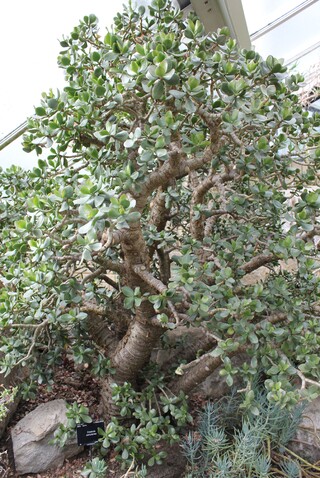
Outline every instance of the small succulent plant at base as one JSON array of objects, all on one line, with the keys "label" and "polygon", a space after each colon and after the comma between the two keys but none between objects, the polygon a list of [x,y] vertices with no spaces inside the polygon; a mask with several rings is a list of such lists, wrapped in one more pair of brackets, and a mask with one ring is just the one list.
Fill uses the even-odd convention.
[{"label": "small succulent plant at base", "polygon": [[18,391],[18,387],[13,387],[9,388],[5,388],[2,390],[0,390],[0,420],[4,419],[6,417],[8,410],[7,406],[8,404],[13,402],[15,398]]},{"label": "small succulent plant at base", "polygon": [[[161,443],[166,442],[172,444],[180,440],[179,432],[188,424],[192,423],[192,418],[188,411],[187,398],[182,392],[177,396],[166,390],[161,374],[152,377],[147,386],[140,392],[135,391],[131,384],[126,382],[122,385],[112,384],[112,399],[118,410],[118,416],[113,416],[104,430],[97,430],[100,434],[99,442],[96,446],[103,457],[109,449],[114,449],[117,454],[116,458],[120,462],[123,469],[128,469],[133,464],[146,462],[147,468],[162,463],[166,456],[165,452],[161,450]],[[55,434],[54,443],[62,447],[70,437],[75,434],[76,425],[80,423],[88,423],[92,421],[87,407],[75,403],[68,405],[67,418],[67,425],[61,425]],[[143,468],[138,472],[143,474]]]},{"label": "small succulent plant at base", "polygon": [[119,460],[125,466],[130,464],[133,459],[140,461],[146,458],[148,467],[161,463],[167,454],[158,447],[164,440],[170,444],[179,441],[179,430],[193,420],[188,411],[185,394],[181,393],[178,397],[164,390],[157,397],[157,388],[155,383],[151,382],[142,392],[136,392],[128,382],[120,386],[114,384],[113,389],[113,399],[120,411],[120,418],[131,421],[131,426],[123,426],[122,421],[113,416],[110,422],[102,433],[102,447],[106,449],[113,445]]},{"label": "small succulent plant at base", "polygon": [[103,478],[106,476],[105,474],[107,470],[107,466],[104,460],[97,457],[96,457],[88,462],[87,462],[81,473],[81,476],[87,478]]}]

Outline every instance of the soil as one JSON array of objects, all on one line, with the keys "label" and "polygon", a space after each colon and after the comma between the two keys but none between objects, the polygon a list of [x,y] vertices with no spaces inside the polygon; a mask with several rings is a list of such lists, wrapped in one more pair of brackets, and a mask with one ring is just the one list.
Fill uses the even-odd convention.
[{"label": "soil", "polygon": [[[11,428],[28,413],[41,404],[56,399],[64,399],[69,403],[77,402],[89,408],[91,417],[95,421],[100,419],[99,408],[99,388],[98,384],[84,368],[75,369],[72,362],[66,358],[60,366],[56,368],[54,376],[54,383],[51,389],[48,389],[47,385],[38,385],[35,399],[22,400],[19,405],[16,412],[13,416],[7,429],[4,435],[0,441],[0,478],[17,478],[22,475],[25,478],[79,478],[86,462],[91,458],[92,451],[88,447],[79,455],[69,460],[66,460],[63,466],[58,469],[37,474],[19,475],[15,473],[10,434]],[[120,478],[124,472],[120,470],[119,464],[113,456],[108,456],[108,473],[105,478]]]},{"label": "soil", "polygon": [[[54,376],[54,383],[50,389],[45,385],[39,385],[36,394],[35,398],[21,401],[4,435],[0,441],[0,478],[36,478],[80,478],[85,464],[95,455],[95,450],[87,448],[79,455],[65,462],[61,468],[41,473],[33,474],[19,475],[15,472],[10,433],[12,427],[28,413],[41,404],[56,399],[64,399],[69,403],[77,402],[89,408],[91,417],[95,421],[101,419],[99,408],[99,384],[88,372],[85,367],[76,369],[71,361],[66,358],[56,369]],[[185,462],[180,450],[179,443],[175,446],[167,447],[167,456],[166,463],[162,466],[158,466],[151,469],[149,474],[150,478],[182,478],[184,474]],[[104,478],[132,478],[134,474],[121,470],[120,463],[116,460],[115,455],[112,451],[105,457],[109,468]],[[193,417],[197,417],[199,413],[203,408],[206,400],[200,394],[192,398],[190,405],[190,410]],[[303,475],[307,477],[320,477],[319,468],[315,468],[316,473]],[[192,428],[196,429],[196,420]],[[273,468],[274,473],[278,470]]]},{"label": "soil", "polygon": [[[80,478],[86,462],[95,456],[95,450],[88,447],[79,455],[66,461],[61,468],[41,473],[20,475],[15,472],[11,440],[11,428],[28,413],[35,409],[40,404],[56,399],[63,399],[70,403],[76,402],[89,408],[90,415],[94,421],[100,420],[99,403],[100,402],[98,381],[93,378],[84,366],[75,368],[73,361],[65,357],[61,364],[56,367],[54,374],[54,383],[50,389],[46,384],[38,385],[35,398],[27,400],[21,400],[15,413],[12,418],[6,431],[0,442],[0,478],[35,478]],[[180,478],[184,475],[181,471],[185,466],[185,460],[181,454],[179,445],[166,448],[167,456],[166,464],[152,468],[150,475],[154,478]],[[133,473],[126,474],[126,470],[121,470],[120,463],[115,459],[115,454],[111,451],[106,458],[108,470],[105,478],[133,478]],[[190,403],[192,416],[197,416],[199,410],[203,408],[205,401],[202,396],[194,396]]]}]

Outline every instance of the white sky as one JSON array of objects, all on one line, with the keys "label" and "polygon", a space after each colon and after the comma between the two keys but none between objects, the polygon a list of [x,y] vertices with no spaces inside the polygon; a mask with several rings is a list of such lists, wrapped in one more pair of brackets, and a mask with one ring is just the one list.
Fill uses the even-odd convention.
[{"label": "white sky", "polygon": [[[105,33],[105,27],[111,25],[115,14],[122,10],[123,0],[54,0],[54,2],[45,2],[41,0],[12,0],[1,2],[0,11],[0,48],[2,71],[0,78],[0,138],[9,133],[34,113],[34,106],[39,106],[42,92],[61,87],[64,83],[62,70],[57,67],[57,57],[61,49],[58,39],[62,39],[63,35],[68,35],[84,16],[93,13],[98,17],[101,33]],[[0,152],[0,166],[6,167],[13,163],[29,167],[36,163],[36,159],[31,154],[27,155],[21,150],[20,141],[18,140]]]},{"label": "white sky", "polygon": [[[315,0],[304,9],[264,35],[253,41],[256,49],[263,57],[270,55],[289,61],[311,46],[317,44],[320,40],[320,0]],[[248,28],[250,34],[254,33],[281,17],[289,11],[305,3],[304,0],[242,0],[245,15]],[[303,73],[312,65],[320,61],[320,49],[318,48],[313,52],[297,61],[297,70]]]},{"label": "white sky", "polygon": [[[50,3],[39,0],[12,0],[2,2],[0,8],[0,47],[2,70],[0,77],[0,138],[9,133],[34,113],[34,106],[39,106],[42,91],[64,87],[63,72],[57,65],[57,57],[61,48],[58,41],[64,35],[68,35],[84,16],[93,13],[99,18],[100,31],[103,36],[106,26],[111,26],[114,15],[122,9],[122,5],[128,0],[56,0]],[[318,0],[303,12],[285,24],[255,41],[256,50],[265,57],[270,54],[287,60],[303,49],[320,40],[320,0]],[[253,33],[303,2],[303,0],[242,0],[249,32]],[[37,163],[36,155],[23,153],[20,138],[0,152],[0,166],[7,167],[13,163],[29,168]],[[303,71],[320,60],[320,48],[298,62],[298,70]],[[148,0],[136,0],[138,4],[144,3]]]},{"label": "white sky", "polygon": [[283,15],[288,11],[296,7],[301,4],[304,0],[242,0],[243,7],[245,12],[248,29],[250,34],[252,34]]}]

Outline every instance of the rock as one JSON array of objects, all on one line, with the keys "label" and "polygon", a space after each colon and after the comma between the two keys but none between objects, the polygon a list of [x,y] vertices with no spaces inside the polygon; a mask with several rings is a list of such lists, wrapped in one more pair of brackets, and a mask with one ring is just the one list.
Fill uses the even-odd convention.
[{"label": "rock", "polygon": [[[18,386],[28,375],[28,371],[27,367],[15,367],[9,375],[0,374],[0,393],[4,390],[10,390],[14,387]],[[0,421],[0,439],[5,431],[7,426],[19,403],[20,399],[19,393],[15,393],[13,401],[5,401],[4,405],[6,410],[5,414],[1,416]],[[1,407],[1,400],[0,405]]]},{"label": "rock", "polygon": [[187,461],[185,457],[179,444],[176,443],[172,445],[164,444],[160,451],[166,451],[167,455],[162,465],[156,465],[148,469],[148,478],[179,478],[183,477],[187,465]]},{"label": "rock", "polygon": [[202,328],[189,328],[185,326],[180,327],[166,332],[163,340],[166,344],[166,348],[163,348],[163,344],[159,342],[158,347],[155,347],[151,355],[151,361],[154,362],[163,369],[167,368],[174,364],[179,364],[184,360],[188,361],[193,360],[196,356],[198,351],[201,350],[204,352],[210,349],[215,342],[207,333],[206,335]]},{"label": "rock", "polygon": [[303,419],[298,428],[295,438],[288,444],[288,448],[312,464],[317,463],[320,459],[320,397],[317,398],[308,405],[303,413]]},{"label": "rock", "polygon": [[[258,283],[265,282],[269,276],[271,271],[268,267],[262,266],[257,269],[245,275],[241,279],[241,283],[246,286],[249,285],[254,285]],[[298,268],[298,264],[296,259],[289,259],[285,260],[280,260],[278,266],[273,269],[277,274],[285,272],[296,273]]]},{"label": "rock", "polygon": [[[0,438],[2,437],[10,420],[12,416],[16,410],[19,403],[19,396],[15,395],[13,395],[13,399],[10,397],[4,399],[0,399]],[[2,390],[4,389],[0,388],[0,392],[4,391]],[[2,412],[1,414],[2,410],[3,408],[3,414]]]},{"label": "rock", "polygon": [[11,432],[14,457],[15,465],[17,474],[37,473],[62,466],[64,460],[76,455],[82,451],[84,447],[78,447],[75,441],[68,443],[62,448],[49,443],[53,439],[55,430],[62,424],[66,425],[67,421],[66,413],[67,409],[66,403],[63,399],[59,399],[39,405],[36,409],[29,413],[15,425]]},{"label": "rock", "polygon": [[[231,389],[226,382],[226,379],[220,375],[220,371],[224,366],[220,366],[211,374],[207,378],[207,379],[198,386],[195,391],[198,393],[203,394],[206,398],[214,400],[218,399],[224,396],[229,394]],[[240,355],[231,358],[231,361],[234,367],[241,367],[245,361],[250,362],[250,360],[246,354],[238,354]],[[233,376],[233,387],[238,389],[242,389],[245,385],[243,380],[238,374]]]}]

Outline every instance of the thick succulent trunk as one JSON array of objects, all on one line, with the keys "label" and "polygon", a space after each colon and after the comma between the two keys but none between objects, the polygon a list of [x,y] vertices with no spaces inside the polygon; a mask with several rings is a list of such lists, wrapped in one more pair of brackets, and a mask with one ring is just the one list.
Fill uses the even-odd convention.
[{"label": "thick succulent trunk", "polygon": [[192,367],[184,372],[183,375],[179,376],[176,380],[171,383],[171,389],[173,393],[177,394],[181,391],[187,394],[191,392],[195,388],[199,385],[217,368],[222,364],[220,357],[213,357],[207,356],[204,360],[197,363]]},{"label": "thick succulent trunk", "polygon": [[105,308],[99,308],[88,305],[83,305],[82,310],[86,312],[88,316],[86,323],[86,328],[88,333],[94,342],[105,351],[106,356],[110,357],[113,353],[122,338],[126,333],[130,324],[131,318],[131,314],[117,301],[113,301]]},{"label": "thick succulent trunk", "polygon": [[151,353],[155,346],[159,338],[163,332],[161,328],[155,327],[145,323],[135,320],[129,328],[127,333],[119,343],[117,348],[114,353],[112,359],[112,366],[114,373],[107,376],[102,382],[101,394],[102,408],[102,412],[104,416],[117,414],[117,410],[112,399],[112,391],[111,387],[113,383],[120,385],[126,382],[130,382],[134,387],[136,384],[137,376],[139,372],[149,360]]},{"label": "thick succulent trunk", "polygon": [[[212,373],[220,366],[221,366],[223,362],[220,356],[214,357],[209,354],[204,354],[204,355],[190,364],[190,366],[182,366],[183,374],[181,375],[171,382],[170,388],[175,395],[182,391],[187,394],[191,392],[199,385]],[[237,350],[229,353],[228,355],[230,358],[240,354],[246,352],[246,346],[242,346]]]},{"label": "thick succulent trunk", "polygon": [[[158,340],[163,333],[163,328],[152,325],[151,318],[156,314],[152,305],[149,301],[144,301],[136,308],[135,315],[130,324],[126,333],[119,343],[111,358],[111,365],[114,373],[103,380],[101,393],[102,409],[103,415],[114,414],[118,413],[112,401],[112,387],[113,382],[119,385],[129,381],[135,388],[137,380],[137,376],[140,371],[150,359],[151,354]],[[149,292],[154,292],[153,288],[136,274],[135,269],[136,266],[142,266],[148,270],[150,259],[144,238],[142,234],[140,221],[132,224],[122,239],[121,244],[125,274],[120,284],[129,286],[133,289],[139,287],[142,294]],[[137,204],[137,212],[139,208]],[[140,206],[143,208],[144,204]]]},{"label": "thick succulent trunk", "polygon": [[87,322],[87,330],[90,336],[95,343],[104,350],[106,356],[109,357],[113,353],[117,346],[119,339],[116,332],[110,328],[110,324],[102,317],[96,316],[93,321],[92,316]]}]

